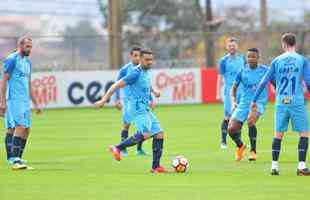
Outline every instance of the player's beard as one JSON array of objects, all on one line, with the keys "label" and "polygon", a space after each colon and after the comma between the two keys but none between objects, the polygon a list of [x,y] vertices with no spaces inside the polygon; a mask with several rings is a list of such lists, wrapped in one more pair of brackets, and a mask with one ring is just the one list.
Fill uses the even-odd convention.
[{"label": "player's beard", "polygon": [[24,51],[23,52],[24,57],[25,56],[29,56],[31,51],[30,50],[26,51],[28,50]]}]

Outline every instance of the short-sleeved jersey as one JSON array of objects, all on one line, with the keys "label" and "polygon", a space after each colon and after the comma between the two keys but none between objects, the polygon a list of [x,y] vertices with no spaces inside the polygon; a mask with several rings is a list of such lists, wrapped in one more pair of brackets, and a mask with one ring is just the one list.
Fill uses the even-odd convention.
[{"label": "short-sleeved jersey", "polygon": [[131,94],[129,98],[130,110],[136,113],[139,112],[144,112],[149,110],[149,101],[151,93],[151,81],[150,72],[151,71],[142,69],[140,66],[137,66],[128,74],[124,77],[122,79],[129,88],[130,90],[130,94]]},{"label": "short-sleeved jersey", "polygon": [[244,55],[240,54],[237,54],[233,56],[227,54],[220,59],[218,66],[218,73],[222,75],[224,80],[224,94],[230,94],[230,92],[231,88],[236,76],[240,69],[241,69],[246,65],[246,61]]},{"label": "short-sleeved jersey", "polygon": [[[136,65],[135,65],[131,62],[129,63],[128,63],[121,68],[118,75],[117,80],[117,81],[121,79],[131,72],[134,69]],[[121,91],[122,94],[121,94],[123,102],[127,102],[130,95],[130,91],[129,86],[125,86]],[[118,97],[120,96],[119,91],[117,91],[118,93]]]},{"label": "short-sleeved jersey", "polygon": [[309,64],[306,58],[298,53],[292,52],[286,52],[277,57],[272,61],[271,65],[255,95],[254,100],[255,101],[257,100],[261,92],[263,86],[265,85],[274,77],[276,85],[276,105],[294,106],[301,105],[305,104],[304,95],[304,87],[303,80],[309,89],[309,79],[310,75]]},{"label": "short-sleeved jersey", "polygon": [[[258,65],[255,69],[251,69],[248,64],[246,66],[239,71],[234,82],[237,86],[242,86],[241,89],[241,96],[240,103],[249,104],[250,104],[255,94],[256,89],[266,73],[268,69],[267,66],[262,65]],[[266,104],[268,100],[268,91],[267,87],[265,87],[262,93],[257,101],[261,103]]]},{"label": "short-sleeved jersey", "polygon": [[10,54],[5,60],[3,64],[3,73],[5,73],[9,74],[9,77],[7,91],[7,99],[10,100],[15,100],[19,101],[30,102],[30,91],[29,84],[31,76],[32,66],[31,62],[28,57],[23,57],[17,52],[13,52],[15,53]]}]

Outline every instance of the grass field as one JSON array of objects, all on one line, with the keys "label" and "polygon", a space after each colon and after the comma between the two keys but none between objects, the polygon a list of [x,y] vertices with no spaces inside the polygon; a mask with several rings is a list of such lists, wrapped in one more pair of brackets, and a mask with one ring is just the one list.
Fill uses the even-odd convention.
[{"label": "grass field", "polygon": [[[295,173],[297,164],[297,138],[295,134],[291,133],[284,139],[280,164],[281,176],[275,177],[269,175],[270,167],[270,154],[273,126],[273,105],[269,105],[266,113],[258,124],[258,161],[250,164],[246,159],[238,163],[234,161],[234,146],[229,139],[229,149],[223,151],[219,147],[219,126],[222,116],[222,110],[220,105],[189,105],[187,106],[164,106],[156,108],[156,112],[166,133],[162,164],[169,167],[171,158],[178,154],[184,154],[190,162],[190,168],[187,174],[165,174],[157,175],[149,173],[152,156],[140,157],[135,156],[135,148],[129,149],[130,156],[119,162],[114,161],[106,149],[108,145],[119,142],[120,120],[120,112],[110,108],[98,111],[92,109],[46,110],[43,116],[33,116],[33,126],[31,138],[24,156],[36,170],[21,171],[15,172],[11,171],[5,161],[5,153],[3,143],[1,141],[0,184],[0,200],[16,199],[21,200],[72,200],[90,200],[95,199],[108,200],[112,199],[123,200],[154,200],[195,200],[199,199],[216,200],[224,199],[235,200],[243,199],[282,200],[306,199],[310,197],[309,177],[297,177]],[[147,141],[144,148],[151,154],[151,142]],[[243,129],[243,137],[247,143],[247,129]]]}]

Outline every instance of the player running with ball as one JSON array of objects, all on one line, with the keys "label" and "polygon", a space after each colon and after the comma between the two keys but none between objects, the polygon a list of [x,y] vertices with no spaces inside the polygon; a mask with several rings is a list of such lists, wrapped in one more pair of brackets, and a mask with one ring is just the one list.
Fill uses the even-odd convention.
[{"label": "player running with ball", "polygon": [[158,92],[153,90],[151,86],[150,68],[151,68],[153,60],[153,54],[151,50],[147,49],[142,49],[140,55],[141,53],[141,58],[140,65],[138,66],[128,74],[124,77],[112,85],[105,95],[98,101],[94,104],[98,108],[103,107],[108,101],[108,100],[117,89],[129,86],[131,91],[131,95],[129,101],[129,108],[131,113],[132,113],[134,125],[136,126],[137,130],[136,134],[126,139],[119,144],[115,146],[110,146],[109,149],[112,154],[116,160],[121,161],[121,151],[128,147],[136,145],[139,143],[152,137],[153,139],[152,150],[153,148],[153,159],[151,173],[162,173],[167,172],[165,168],[160,165],[160,161],[162,154],[164,138],[164,133],[160,126],[160,123],[155,115],[151,110],[149,103],[149,98],[152,91],[158,94]]}]

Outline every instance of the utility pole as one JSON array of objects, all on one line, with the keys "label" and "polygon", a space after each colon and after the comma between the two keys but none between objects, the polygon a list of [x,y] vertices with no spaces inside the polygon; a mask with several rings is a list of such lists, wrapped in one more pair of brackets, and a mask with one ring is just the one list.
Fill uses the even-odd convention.
[{"label": "utility pole", "polygon": [[108,26],[109,42],[108,40],[109,48],[109,68],[112,69],[118,69],[122,64],[122,42],[121,44],[122,38],[122,32],[121,11],[121,0],[109,0],[109,5]]},{"label": "utility pole", "polygon": [[[261,50],[267,48],[268,48],[268,43],[267,39],[268,35],[268,22],[267,5],[267,0],[260,0],[260,48]],[[265,62],[267,61],[265,55],[261,55],[262,57],[262,61]]]},{"label": "utility pole", "polygon": [[213,19],[211,3],[211,0],[206,0],[205,15],[205,19],[206,23],[204,25],[204,32],[205,54],[207,67],[211,67],[215,66],[215,56],[214,37],[214,29],[212,25]]}]

